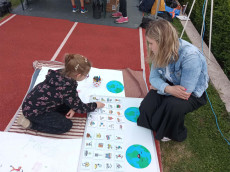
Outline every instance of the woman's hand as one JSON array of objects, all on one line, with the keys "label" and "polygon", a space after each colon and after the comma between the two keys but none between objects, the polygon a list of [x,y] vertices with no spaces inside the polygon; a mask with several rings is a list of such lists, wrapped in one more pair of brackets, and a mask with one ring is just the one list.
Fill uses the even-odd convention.
[{"label": "woman's hand", "polygon": [[185,99],[183,100],[188,100],[191,94],[192,93],[188,93],[186,92],[186,88],[183,88],[185,87],[178,85],[174,85],[176,86],[166,86],[165,88],[165,92],[170,94],[178,98]]},{"label": "woman's hand", "polygon": [[73,117],[75,113],[71,108],[67,114],[66,113],[66,118],[69,119]]},{"label": "woman's hand", "polygon": [[96,102],[98,110],[99,108],[103,108],[105,105],[105,104],[100,102]]}]

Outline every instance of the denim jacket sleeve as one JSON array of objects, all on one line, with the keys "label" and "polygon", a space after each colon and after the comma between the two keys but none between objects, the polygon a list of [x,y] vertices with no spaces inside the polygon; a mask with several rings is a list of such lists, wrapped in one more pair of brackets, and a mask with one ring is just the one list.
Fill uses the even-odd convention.
[{"label": "denim jacket sleeve", "polygon": [[200,59],[198,54],[194,52],[195,53],[190,54],[183,58],[184,60],[182,62],[181,67],[182,69],[181,74],[181,78],[180,85],[186,88],[188,90],[185,92],[192,93],[194,91],[197,85],[198,80],[201,73],[202,67],[202,63],[201,59]]},{"label": "denim jacket sleeve", "polygon": [[157,89],[157,92],[162,95],[170,95],[164,92],[165,88],[165,87],[169,85],[170,84],[166,83],[165,78],[164,80],[161,73],[159,73],[159,68],[154,68],[154,66],[152,63],[151,68],[149,80],[152,86]]}]

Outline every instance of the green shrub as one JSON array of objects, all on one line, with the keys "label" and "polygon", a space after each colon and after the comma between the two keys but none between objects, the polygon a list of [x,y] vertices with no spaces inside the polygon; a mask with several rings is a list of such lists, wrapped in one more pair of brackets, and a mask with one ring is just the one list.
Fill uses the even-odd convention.
[{"label": "green shrub", "polygon": [[[213,12],[212,34],[212,37],[211,50],[216,59],[229,79],[230,79],[230,48],[229,50],[230,42],[230,1],[224,0],[217,0],[219,1],[214,1]],[[198,31],[199,32],[201,32],[203,18],[202,13],[203,4],[205,0],[201,1],[196,1],[195,6],[194,4],[193,10],[190,17],[194,25]],[[210,20],[211,5],[211,1],[208,1],[208,5],[205,20],[205,31],[204,40],[208,46],[209,44]],[[187,3],[188,1],[188,6],[186,12],[188,14],[190,10],[193,0],[179,0],[180,4],[182,5]]]}]

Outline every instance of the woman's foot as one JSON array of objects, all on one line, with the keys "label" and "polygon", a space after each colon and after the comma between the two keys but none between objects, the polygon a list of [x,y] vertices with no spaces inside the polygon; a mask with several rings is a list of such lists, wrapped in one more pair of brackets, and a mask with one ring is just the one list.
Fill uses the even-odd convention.
[{"label": "woman's foot", "polygon": [[25,118],[23,114],[22,115],[21,114],[17,120],[17,124],[21,126],[26,129],[29,129],[31,126],[31,122],[26,118]]},{"label": "woman's foot", "polygon": [[120,12],[116,12],[112,14],[112,16],[113,18],[122,17],[122,13]]},{"label": "woman's foot", "polygon": [[163,137],[161,140],[162,142],[166,142],[171,140],[171,139],[167,137]]}]

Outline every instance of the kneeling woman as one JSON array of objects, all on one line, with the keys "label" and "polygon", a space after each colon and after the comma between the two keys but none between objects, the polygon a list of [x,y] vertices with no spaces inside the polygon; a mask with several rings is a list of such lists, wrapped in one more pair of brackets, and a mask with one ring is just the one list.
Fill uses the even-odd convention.
[{"label": "kneeling woman", "polygon": [[184,40],[178,38],[177,30],[166,20],[159,20],[157,21],[151,21],[146,30],[146,38],[149,50],[148,57],[149,62],[152,63],[149,80],[150,80],[151,86],[149,93],[146,96],[139,107],[140,115],[137,121],[137,125],[150,129],[156,132],[155,138],[158,140],[166,141],[171,139],[177,141],[184,141],[187,136],[187,130],[184,124],[184,119],[186,114],[193,111],[206,104],[206,97],[205,90],[207,89],[209,77],[208,77],[206,60],[203,54],[196,47]]}]

